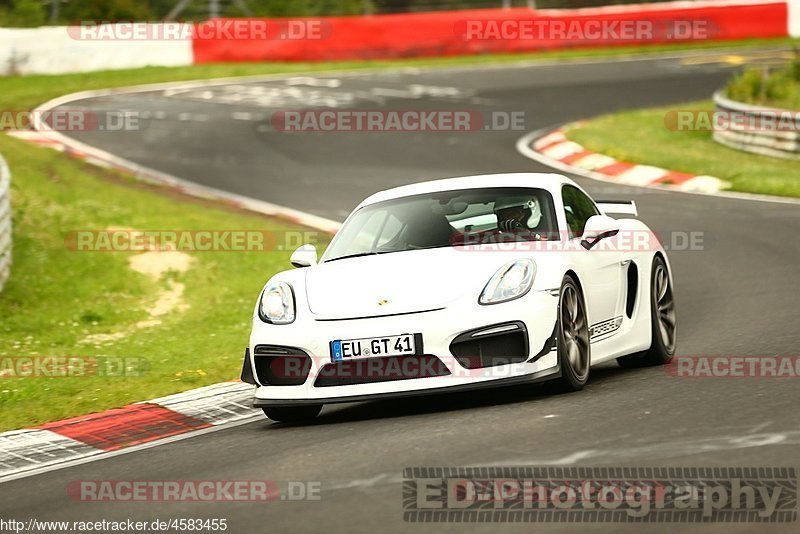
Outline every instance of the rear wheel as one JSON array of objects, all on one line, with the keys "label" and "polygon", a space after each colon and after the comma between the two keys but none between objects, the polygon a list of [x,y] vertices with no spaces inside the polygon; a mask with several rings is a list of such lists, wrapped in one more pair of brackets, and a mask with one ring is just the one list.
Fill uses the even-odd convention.
[{"label": "rear wheel", "polygon": [[655,365],[663,365],[669,363],[674,356],[676,344],[676,316],[674,299],[668,270],[665,261],[659,256],[655,256],[653,263],[650,288],[652,337],[651,347],[646,351],[616,359],[622,367],[637,367]]},{"label": "rear wheel", "polygon": [[590,369],[590,348],[588,322],[584,300],[581,291],[572,277],[566,276],[562,282],[559,299],[557,336],[558,358],[561,373],[561,377],[552,382],[557,391],[568,392],[581,390],[588,380]]},{"label": "rear wheel", "polygon": [[308,421],[316,417],[322,409],[322,405],[311,405],[307,406],[281,407],[263,407],[264,414],[270,419],[277,422],[287,422],[287,423]]}]

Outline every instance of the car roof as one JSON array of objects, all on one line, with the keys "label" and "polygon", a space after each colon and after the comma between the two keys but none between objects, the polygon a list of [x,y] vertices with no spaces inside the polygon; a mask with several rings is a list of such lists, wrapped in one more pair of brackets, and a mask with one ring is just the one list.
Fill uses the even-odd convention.
[{"label": "car roof", "polygon": [[359,204],[359,208],[368,205],[388,200],[421,194],[443,191],[474,189],[493,187],[537,188],[547,190],[554,194],[564,184],[576,185],[572,180],[562,175],[551,173],[505,173],[503,174],[489,174],[458,177],[421,182],[402,186],[378,192],[370,196]]}]

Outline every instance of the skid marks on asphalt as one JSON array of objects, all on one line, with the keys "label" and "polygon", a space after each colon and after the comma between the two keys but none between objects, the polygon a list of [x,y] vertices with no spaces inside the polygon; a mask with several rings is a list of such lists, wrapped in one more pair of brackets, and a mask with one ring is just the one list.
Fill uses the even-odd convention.
[{"label": "skid marks on asphalt", "polygon": [[[473,91],[464,90],[457,87],[407,83],[407,80],[398,80],[392,75],[375,75],[335,78],[301,76],[278,80],[218,85],[174,87],[164,90],[161,96],[186,100],[208,102],[219,104],[244,105],[273,110],[288,110],[319,107],[330,108],[349,108],[361,106],[369,107],[389,105],[393,100],[421,100],[448,103],[471,103],[475,96]],[[241,111],[235,111],[231,116],[238,120],[247,120]],[[258,113],[252,113],[253,120],[261,118]]]},{"label": "skid marks on asphalt", "polygon": [[[506,467],[598,465],[602,464],[623,465],[648,465],[655,462],[661,463],[671,458],[678,459],[704,453],[712,453],[717,451],[755,448],[776,445],[800,445],[800,431],[788,431],[771,433],[750,433],[704,438],[695,440],[646,444],[634,447],[615,447],[607,449],[597,448],[552,455],[512,457],[499,461],[465,465],[462,467]],[[322,493],[344,490],[357,490],[364,491],[402,484],[404,480],[402,471],[377,473],[372,476],[349,480],[328,480],[322,486]]]},{"label": "skid marks on asphalt", "polygon": [[491,467],[514,466],[572,465],[577,461],[589,461],[595,464],[611,464],[618,463],[628,465],[632,462],[651,462],[671,458],[678,458],[706,453],[780,445],[800,445],[800,431],[792,431],[767,433],[762,432],[704,438],[656,443],[644,443],[633,447],[615,446],[605,449],[597,448],[574,452],[567,455],[545,456],[540,457],[522,456],[482,465]]}]

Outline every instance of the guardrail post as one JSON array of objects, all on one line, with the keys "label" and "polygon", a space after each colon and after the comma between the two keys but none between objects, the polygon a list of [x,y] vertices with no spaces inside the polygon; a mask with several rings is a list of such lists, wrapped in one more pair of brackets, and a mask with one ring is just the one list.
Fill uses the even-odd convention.
[{"label": "guardrail post", "polygon": [[11,212],[10,189],[10,172],[6,163],[1,154],[0,157],[0,292],[10,274],[12,259],[12,233],[11,222],[12,216]]}]

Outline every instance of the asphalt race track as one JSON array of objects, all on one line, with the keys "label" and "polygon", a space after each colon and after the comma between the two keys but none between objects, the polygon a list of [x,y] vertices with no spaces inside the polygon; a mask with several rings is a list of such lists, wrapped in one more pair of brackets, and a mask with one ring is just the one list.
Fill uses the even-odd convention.
[{"label": "asphalt race track", "polygon": [[[265,419],[152,448],[1,484],[0,516],[62,520],[117,519],[228,518],[230,532],[324,531],[328,532],[529,531],[640,531],[639,525],[567,524],[419,524],[402,522],[402,468],[412,466],[554,465],[567,466],[800,466],[800,390],[797,379],[676,378],[659,368],[624,370],[611,365],[594,371],[588,387],[579,394],[552,396],[530,387],[488,390],[476,393],[328,406],[316,422],[306,426],[274,425]],[[123,109],[146,114],[141,131],[76,133],[80,140],[136,162],[187,179],[334,219],[342,219],[362,198],[377,190],[409,182],[467,174],[548,170],[518,154],[514,143],[526,132],[616,110],[707,98],[733,71],[727,62],[710,58],[707,62],[667,58],[595,63],[427,71],[418,70],[252,82],[97,98],[78,103],[98,111]],[[634,198],[642,219],[658,232],[703,232],[704,250],[671,251],[679,319],[678,355],[798,355],[798,299],[800,283],[800,206],[630,188],[578,179],[597,198]],[[300,108],[310,104],[362,109],[458,109],[525,113],[525,129],[455,133],[283,133],[268,127],[272,111]],[[321,481],[322,493],[319,501],[254,503],[107,503],[70,501],[65,489],[71,480],[234,480]],[[758,526],[736,523],[707,525],[662,525],[654,530],[694,527],[705,532],[795,532],[796,524]],[[230,312],[249,314],[250,308]]]}]

